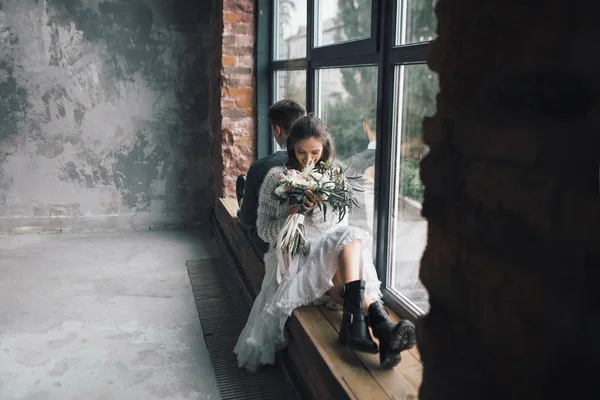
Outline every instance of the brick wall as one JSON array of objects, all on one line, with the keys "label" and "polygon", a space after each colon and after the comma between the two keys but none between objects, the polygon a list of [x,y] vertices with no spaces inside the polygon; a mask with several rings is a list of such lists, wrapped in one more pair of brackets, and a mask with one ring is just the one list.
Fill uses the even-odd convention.
[{"label": "brick wall", "polygon": [[214,154],[215,154],[215,192],[218,197],[235,195],[235,180],[239,174],[246,173],[249,167],[256,157],[256,111],[254,67],[255,63],[255,6],[253,0],[224,0],[222,7],[221,21],[222,33],[222,44],[220,58],[220,111],[221,120],[216,130]]},{"label": "brick wall", "polygon": [[597,293],[600,258],[600,205],[599,194],[600,134],[599,102],[600,86],[600,49],[594,39],[600,34],[598,12],[582,1],[565,0],[545,2],[474,0],[441,0],[437,7],[439,38],[431,45],[429,67],[440,74],[440,91],[436,115],[424,122],[424,136],[432,151],[423,162],[421,176],[427,188],[423,212],[429,222],[428,245],[422,260],[421,279],[430,292],[431,310],[420,328],[419,346],[424,362],[424,377],[420,395],[422,399],[518,399],[591,398],[585,395],[599,380],[589,374],[599,370],[600,350],[599,332],[594,326],[599,304]]}]

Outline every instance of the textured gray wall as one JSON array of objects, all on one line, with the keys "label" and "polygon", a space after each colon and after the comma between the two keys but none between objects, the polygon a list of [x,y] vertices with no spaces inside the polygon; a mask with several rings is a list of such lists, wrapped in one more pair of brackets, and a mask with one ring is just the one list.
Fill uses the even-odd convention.
[{"label": "textured gray wall", "polygon": [[211,1],[189,0],[0,0],[0,232],[71,231],[160,227],[186,222],[207,220],[212,202],[210,105],[209,74],[211,47]]}]

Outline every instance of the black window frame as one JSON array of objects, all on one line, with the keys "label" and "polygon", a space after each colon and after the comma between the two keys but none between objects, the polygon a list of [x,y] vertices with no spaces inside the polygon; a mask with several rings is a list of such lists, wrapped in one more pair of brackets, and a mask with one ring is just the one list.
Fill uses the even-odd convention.
[{"label": "black window frame", "polygon": [[393,131],[395,75],[395,68],[400,65],[426,64],[429,42],[396,45],[397,7],[402,0],[372,0],[371,33],[369,38],[333,44],[314,48],[314,20],[315,0],[307,0],[307,41],[306,58],[290,60],[273,60],[273,33],[275,0],[257,0],[258,5],[257,67],[258,127],[258,156],[262,157],[274,151],[272,136],[266,115],[270,104],[274,101],[273,78],[276,71],[296,70],[301,69],[306,70],[306,108],[308,112],[315,112],[316,94],[315,85],[317,70],[324,68],[333,68],[372,65],[378,66],[377,115],[376,125],[377,135],[376,169],[373,228],[376,233],[376,248],[375,265],[381,282],[385,302],[403,318],[415,320],[422,315],[405,297],[389,290],[386,282],[391,254],[389,250],[394,245],[390,227],[391,208],[394,202],[392,167],[394,152],[386,149],[393,149],[400,137],[397,132]]}]

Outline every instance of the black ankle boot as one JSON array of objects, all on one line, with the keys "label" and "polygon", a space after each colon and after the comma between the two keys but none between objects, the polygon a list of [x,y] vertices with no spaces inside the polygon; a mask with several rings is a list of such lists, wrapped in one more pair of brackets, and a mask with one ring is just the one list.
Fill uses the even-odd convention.
[{"label": "black ankle boot", "polygon": [[389,369],[394,367],[400,363],[401,359],[400,352],[407,349],[414,347],[416,343],[416,330],[414,324],[407,320],[403,320],[397,324],[390,319],[389,315],[381,302],[375,302],[369,306],[368,312],[369,316],[369,321],[374,335],[379,341],[380,366],[384,369]]},{"label": "black ankle boot", "polygon": [[373,340],[368,329],[368,322],[364,307],[364,298],[365,280],[357,280],[345,284],[342,288],[342,297],[344,301],[342,320],[339,335],[340,342],[346,346],[354,350],[375,354],[379,351],[377,345]]}]

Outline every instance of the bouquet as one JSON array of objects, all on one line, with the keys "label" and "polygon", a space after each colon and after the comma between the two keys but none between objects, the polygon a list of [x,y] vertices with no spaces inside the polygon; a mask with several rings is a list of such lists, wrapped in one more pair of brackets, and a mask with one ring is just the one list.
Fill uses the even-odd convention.
[{"label": "bouquet", "polygon": [[306,215],[311,215],[314,209],[307,210],[304,206],[306,199],[323,211],[323,217],[326,221],[328,211],[336,212],[340,223],[348,212],[358,205],[352,189],[349,185],[345,173],[341,167],[335,167],[330,163],[322,162],[316,165],[309,165],[301,171],[290,169],[284,171],[278,185],[273,194],[273,198],[281,203],[298,204],[298,212],[287,217],[285,225],[280,231],[277,243],[278,263],[278,283],[284,277],[297,254],[307,255],[303,223]]}]

